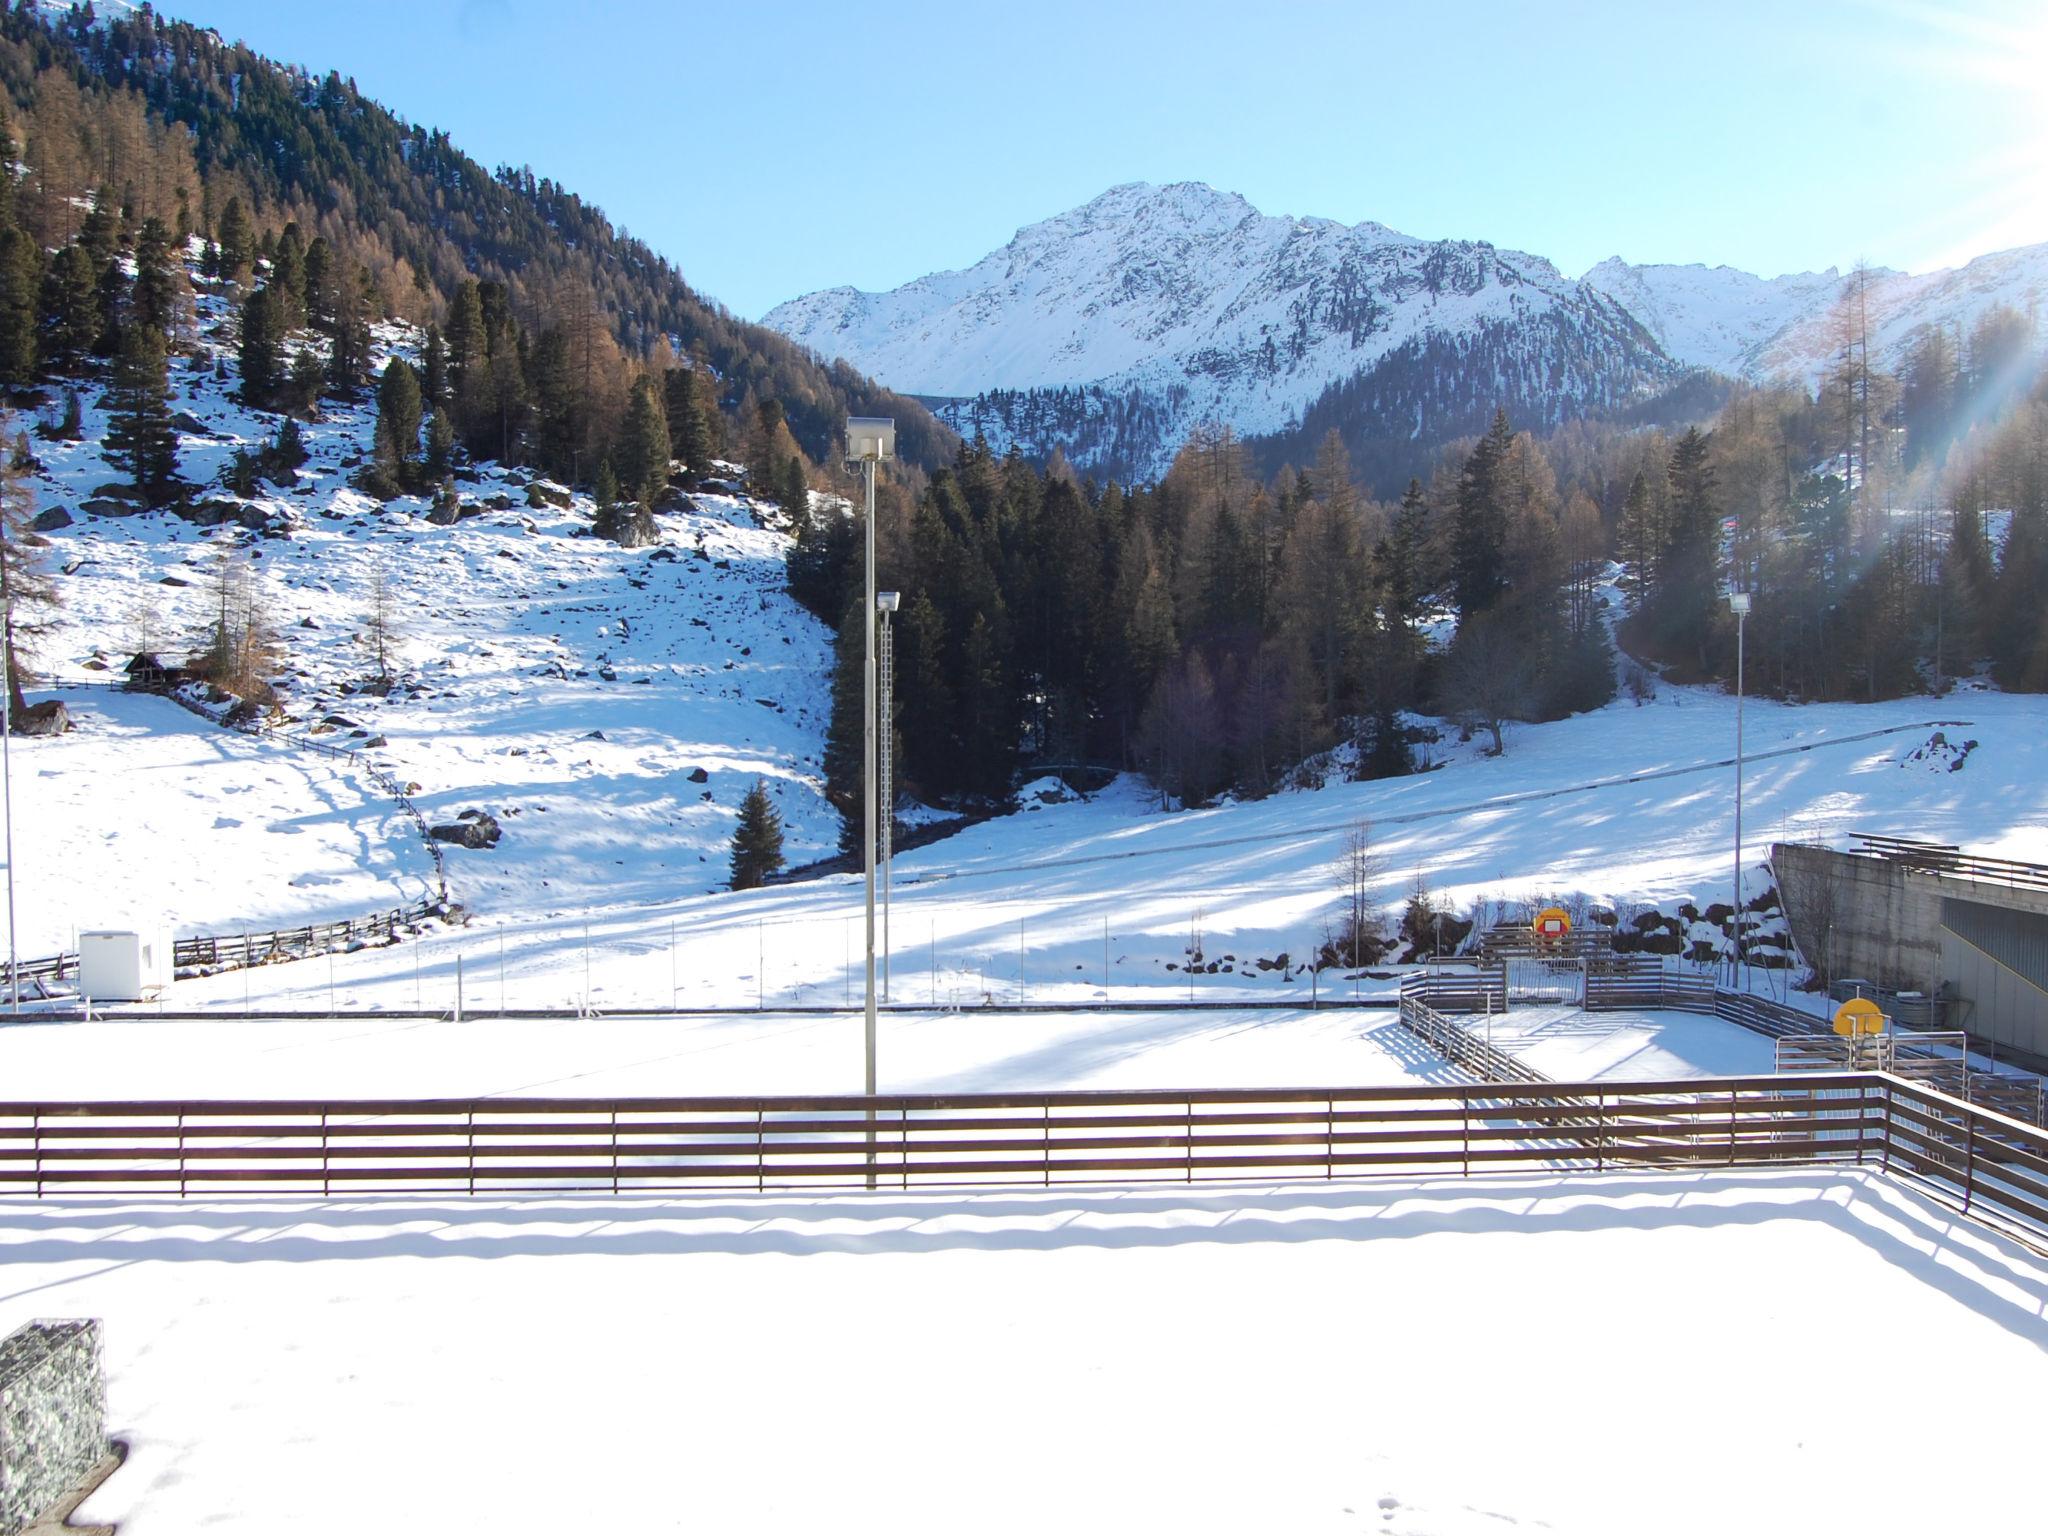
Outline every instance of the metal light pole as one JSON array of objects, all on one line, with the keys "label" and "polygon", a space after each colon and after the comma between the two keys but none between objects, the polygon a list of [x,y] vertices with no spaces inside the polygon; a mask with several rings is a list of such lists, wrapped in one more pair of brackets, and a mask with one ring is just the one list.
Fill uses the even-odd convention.
[{"label": "metal light pole", "polygon": [[[877,724],[875,476],[877,463],[894,457],[894,419],[850,417],[847,423],[847,457],[861,465],[865,500],[864,706],[864,755],[865,993],[865,1093],[871,1098],[877,1092],[876,889],[877,779]],[[869,1133],[869,1180],[873,1183],[874,1143],[871,1118]]]},{"label": "metal light pole", "polygon": [[891,617],[899,605],[900,593],[889,591],[876,594],[876,603],[880,618],[879,689],[880,823],[880,858],[882,873],[882,951],[881,994],[884,1001],[889,1000],[892,947],[890,921],[893,874],[893,641]]},{"label": "metal light pole", "polygon": [[1749,990],[1742,934],[1744,916],[1742,874],[1742,800],[1744,769],[1743,705],[1744,685],[1744,626],[1751,604],[1751,595],[1745,591],[1730,592],[1729,603],[1738,624],[1738,651],[1736,745],[1734,884],[1735,897],[1732,924],[1734,965],[1743,990]]},{"label": "metal light pole", "polygon": [[11,669],[11,609],[0,615],[0,799],[4,799],[5,847],[7,869],[6,892],[8,927],[8,976],[11,1012],[18,1014],[20,1001],[14,886],[15,861],[12,839],[11,792],[11,704],[13,688]]}]

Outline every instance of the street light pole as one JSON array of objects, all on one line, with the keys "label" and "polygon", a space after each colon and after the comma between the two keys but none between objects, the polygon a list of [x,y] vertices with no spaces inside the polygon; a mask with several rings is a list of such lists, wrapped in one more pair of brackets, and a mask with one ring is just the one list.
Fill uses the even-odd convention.
[{"label": "street light pole", "polygon": [[1751,595],[1744,591],[1730,593],[1729,603],[1738,623],[1738,665],[1737,682],[1734,883],[1734,909],[1732,914],[1733,960],[1742,990],[1747,991],[1749,984],[1743,946],[1744,913],[1742,871],[1742,804],[1744,769],[1743,703],[1744,697],[1744,626],[1751,604]]},{"label": "street light pole", "polygon": [[890,920],[893,883],[893,637],[891,619],[899,604],[898,592],[879,592],[875,598],[881,621],[879,677],[880,705],[878,720],[880,771],[880,859],[882,874],[881,996],[885,1002],[889,999],[892,950]]},{"label": "street light pole", "polygon": [[[876,555],[875,475],[877,463],[893,457],[894,431],[893,419],[850,417],[847,422],[847,456],[861,465],[865,502],[864,702],[864,766],[865,988],[864,1092],[871,1098],[877,1093],[876,884],[877,780]],[[870,1186],[875,1182],[873,1123],[870,1114],[868,1153]]]},{"label": "street light pole", "polygon": [[0,596],[0,799],[4,799],[5,847],[7,869],[6,890],[8,929],[8,977],[11,1013],[20,1013],[20,999],[14,886],[15,861],[12,837],[11,791],[11,709],[13,686],[11,667],[12,613],[5,606],[4,596]]}]

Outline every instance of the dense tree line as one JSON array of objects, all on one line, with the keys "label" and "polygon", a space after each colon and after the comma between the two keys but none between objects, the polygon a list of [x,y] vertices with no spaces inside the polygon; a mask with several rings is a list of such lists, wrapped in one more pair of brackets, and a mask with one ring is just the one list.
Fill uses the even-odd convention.
[{"label": "dense tree line", "polygon": [[[904,786],[935,801],[964,804],[1002,799],[1025,764],[1144,769],[1169,797],[1196,803],[1228,789],[1261,795],[1332,747],[1358,776],[1404,773],[1414,765],[1415,729],[1405,712],[1433,707],[1495,732],[1505,719],[1553,715],[1603,702],[1612,692],[1611,654],[1587,591],[1600,557],[1597,512],[1562,501],[1539,446],[1500,417],[1450,474],[1388,506],[1361,496],[1340,439],[1327,437],[1313,467],[1259,482],[1248,473],[1244,445],[1225,429],[1197,432],[1157,486],[1083,483],[1058,457],[1042,472],[1014,453],[1000,460],[977,440],[911,498],[884,505],[879,530],[883,585],[898,589],[895,720]],[[800,518],[791,589],[840,632],[827,789],[853,823],[859,786],[862,634],[857,522],[826,506]],[[1459,644],[1440,657],[1423,633],[1446,593],[1461,619]]]},{"label": "dense tree line", "polygon": [[2048,689],[2048,375],[2041,372],[2033,324],[2016,311],[1993,306],[1964,334],[1928,329],[1910,340],[1895,374],[1872,361],[1858,275],[1851,275],[1836,315],[1836,358],[1817,391],[1740,390],[1710,425],[1672,442],[1655,433],[1639,435],[1614,462],[1631,464],[1612,538],[1632,610],[1622,633],[1630,650],[1664,665],[1678,679],[1732,678],[1736,634],[1724,596],[1733,588],[1754,594],[1746,638],[1749,687],[1793,699],[1872,699],[1945,689],[1958,677],[1986,671],[2004,687]]}]

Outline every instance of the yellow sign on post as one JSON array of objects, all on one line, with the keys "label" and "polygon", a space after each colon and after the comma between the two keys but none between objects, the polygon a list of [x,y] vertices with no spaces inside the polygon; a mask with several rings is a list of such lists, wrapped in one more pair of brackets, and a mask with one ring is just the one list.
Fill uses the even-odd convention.
[{"label": "yellow sign on post", "polygon": [[1572,925],[1568,914],[1561,908],[1553,906],[1539,911],[1533,920],[1532,929],[1536,939],[1551,941],[1560,940],[1568,936]]},{"label": "yellow sign on post", "polygon": [[1833,1029],[1837,1034],[1850,1037],[1883,1033],[1886,1021],[1885,1016],[1877,1003],[1869,998],[1855,998],[1844,1002],[1836,1011],[1833,1018]]}]

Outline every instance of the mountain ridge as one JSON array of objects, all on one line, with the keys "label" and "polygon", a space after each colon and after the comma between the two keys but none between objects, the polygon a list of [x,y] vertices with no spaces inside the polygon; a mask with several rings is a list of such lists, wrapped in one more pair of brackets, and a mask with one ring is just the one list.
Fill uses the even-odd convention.
[{"label": "mountain ridge", "polygon": [[[1413,379],[1383,391],[1375,375],[1460,337],[1491,336],[1472,366],[1496,368],[1510,354],[1552,381],[1523,403],[1552,418],[1653,396],[1696,368],[1760,382],[1791,378],[1812,386],[1831,356],[1826,322],[1847,279],[1835,269],[1765,278],[1725,265],[1602,261],[1573,279],[1545,257],[1477,240],[1423,240],[1378,223],[1263,214],[1243,196],[1195,182],[1127,182],[1063,213],[1025,225],[1004,245],[967,268],[929,274],[881,294],[840,286],[778,304],[762,321],[812,350],[930,402],[954,429],[1043,454],[1056,445],[1080,466],[1135,476],[1160,473],[1190,425],[1212,419],[1249,436],[1288,438],[1335,392],[1364,402],[1350,431],[1361,443],[1442,440],[1459,434],[1429,412],[1400,421],[1372,403],[1386,393],[1421,399]],[[1866,267],[1874,352],[1894,357],[1920,324],[1964,326],[1994,302],[2036,312],[2048,295],[2048,244],[1983,256],[1962,268],[1920,275]],[[1446,396],[1485,394],[1491,381],[1480,376],[1443,380]],[[1120,425],[1110,449],[1102,425],[1113,417]]]}]

